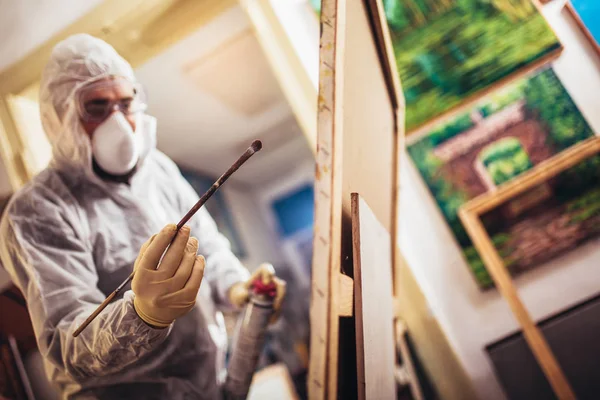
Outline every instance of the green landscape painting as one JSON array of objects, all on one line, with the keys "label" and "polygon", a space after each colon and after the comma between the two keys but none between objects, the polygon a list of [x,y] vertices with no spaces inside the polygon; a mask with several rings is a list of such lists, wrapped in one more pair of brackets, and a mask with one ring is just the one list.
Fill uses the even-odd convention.
[{"label": "green landscape painting", "polygon": [[[450,227],[479,285],[483,288],[492,287],[492,280],[458,217],[458,209],[468,201],[503,184],[567,148],[595,134],[551,68],[547,68],[512,83],[502,89],[486,96],[468,110],[447,122],[440,124],[424,135],[409,141],[408,152]],[[557,214],[566,219],[572,230],[577,219],[587,227],[575,237],[575,242],[562,240],[572,248],[594,236],[600,227],[600,188],[598,178],[600,171],[600,158],[593,158],[579,165],[579,178],[574,179],[574,172],[562,174],[572,179],[557,179],[536,189],[523,198],[516,199],[485,217],[484,223],[511,273],[515,274],[533,268],[554,256],[561,247],[550,241],[534,240],[536,244],[546,243],[551,247],[537,249],[529,248],[529,253],[512,251],[520,244],[531,243],[529,239],[537,236],[529,230],[520,231],[536,221],[538,225],[555,223]],[[552,208],[539,211],[541,203]]]},{"label": "green landscape painting", "polygon": [[[507,79],[524,68],[560,50],[561,45],[546,21],[531,0],[382,0],[391,35],[398,70],[406,101],[406,129],[409,133],[429,121],[451,110],[502,80]],[[309,0],[315,12],[320,13],[321,0]]]},{"label": "green landscape painting", "polygon": [[390,28],[397,65],[406,101],[406,128],[408,132],[457,106],[465,100],[560,48],[560,43],[531,0],[383,0],[387,20]]}]

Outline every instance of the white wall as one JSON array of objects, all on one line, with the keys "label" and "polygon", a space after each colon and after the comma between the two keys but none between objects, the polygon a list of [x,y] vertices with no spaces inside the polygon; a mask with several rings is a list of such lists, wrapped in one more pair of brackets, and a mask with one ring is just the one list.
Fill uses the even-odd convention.
[{"label": "white wall", "polygon": [[0,70],[3,70],[19,60],[69,24],[73,22],[99,4],[102,0],[20,0],[16,1],[8,0],[0,1],[0,38]]},{"label": "white wall", "polygon": [[[430,305],[467,372],[470,376],[481,399],[506,399],[484,350],[485,346],[517,330],[518,326],[506,303],[496,290],[480,292],[440,212],[415,168],[405,155],[402,166],[401,215],[399,242],[406,258]],[[600,289],[600,240],[596,240],[562,257],[516,278],[515,283],[525,305],[535,320],[540,320],[598,293]],[[561,6],[565,2],[556,0],[544,7],[544,13],[565,47],[564,53],[554,64],[556,73],[596,132],[600,132],[600,113],[598,109],[600,93],[600,59]]]}]

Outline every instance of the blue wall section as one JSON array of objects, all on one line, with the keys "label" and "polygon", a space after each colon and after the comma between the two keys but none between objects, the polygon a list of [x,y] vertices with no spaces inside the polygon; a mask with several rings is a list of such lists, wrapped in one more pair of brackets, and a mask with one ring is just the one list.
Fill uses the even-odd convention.
[{"label": "blue wall section", "polygon": [[300,231],[308,228],[312,228],[314,215],[314,192],[312,186],[308,185],[302,187],[295,191],[273,202],[272,207],[277,219],[281,234],[285,237],[289,237]]}]

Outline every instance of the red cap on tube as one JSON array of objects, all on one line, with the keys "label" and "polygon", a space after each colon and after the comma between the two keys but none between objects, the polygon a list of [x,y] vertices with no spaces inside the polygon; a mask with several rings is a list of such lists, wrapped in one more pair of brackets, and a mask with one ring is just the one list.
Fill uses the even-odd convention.
[{"label": "red cap on tube", "polygon": [[274,298],[276,294],[276,286],[274,282],[270,282],[269,284],[265,284],[261,281],[263,280],[259,278],[253,282],[252,287],[253,292],[258,295],[265,295]]}]

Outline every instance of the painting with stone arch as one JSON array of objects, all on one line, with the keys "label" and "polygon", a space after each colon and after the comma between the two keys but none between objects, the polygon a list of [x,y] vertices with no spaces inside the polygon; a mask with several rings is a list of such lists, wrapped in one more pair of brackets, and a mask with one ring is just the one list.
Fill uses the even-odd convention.
[{"label": "painting with stone arch", "polygon": [[[467,202],[508,182],[546,159],[595,134],[556,75],[552,68],[544,68],[485,97],[471,108],[421,135],[416,135],[409,140],[408,151],[411,158],[434,198],[459,245],[480,288],[490,288],[493,283],[458,216],[459,208]],[[570,177],[571,187],[564,178],[553,180],[490,213],[483,220],[485,226],[508,269],[514,275],[533,268],[584,242],[600,232],[600,169],[600,156],[586,161],[572,171],[560,175]],[[586,224],[575,240],[553,249],[552,242],[540,240],[545,229],[564,229],[573,233],[579,223]],[[578,176],[590,178],[585,184],[574,185],[581,180]],[[537,238],[535,245],[522,247],[532,238]],[[547,246],[537,246],[544,241]],[[553,237],[560,237],[560,232]]]}]

